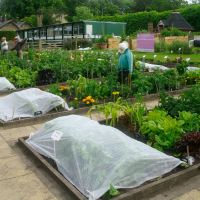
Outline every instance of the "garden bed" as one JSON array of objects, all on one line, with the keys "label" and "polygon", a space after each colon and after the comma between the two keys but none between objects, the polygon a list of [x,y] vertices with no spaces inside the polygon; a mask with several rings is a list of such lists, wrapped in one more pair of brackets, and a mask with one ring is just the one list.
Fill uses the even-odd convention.
[{"label": "garden bed", "polygon": [[[52,111],[49,113],[31,118],[16,119],[11,121],[5,122],[0,121],[0,127],[7,128],[14,127],[18,127],[26,125],[30,125],[38,123],[41,123],[46,121],[52,119],[62,116],[65,116],[73,114],[77,114],[86,113],[92,107],[88,106],[86,107],[82,106],[84,107],[79,108],[69,111],[64,111],[66,110],[60,111]],[[156,93],[156,94],[145,95],[144,97],[144,101],[150,101],[158,99],[160,94]],[[190,88],[183,88],[185,89],[171,91],[166,94],[173,95],[178,95],[185,91],[189,89]],[[135,98],[130,98],[126,100],[128,101],[133,102],[135,101]],[[102,103],[104,102],[100,102],[100,104]],[[109,101],[104,101],[107,102]]]},{"label": "garden bed", "polygon": [[6,128],[10,128],[19,127],[27,125],[31,125],[44,122],[48,120],[50,120],[58,117],[65,116],[73,114],[79,114],[87,112],[89,109],[89,107],[84,107],[82,108],[76,109],[68,111],[64,110],[65,111],[57,111],[59,112],[53,111],[51,112],[43,115],[37,116],[33,118],[29,118],[17,119],[7,122],[4,122],[0,121],[0,127]]},{"label": "garden bed", "polygon": [[50,85],[43,85],[39,86],[30,87],[22,88],[18,88],[15,90],[1,91],[0,92],[0,96],[3,96],[8,95],[14,92],[18,92],[24,90],[32,88],[37,88],[42,90],[46,90]]},{"label": "garden bed", "polygon": [[[127,200],[136,199],[138,200],[147,199],[161,192],[167,190],[170,186],[170,188],[191,178],[199,174],[200,170],[200,164],[198,163],[186,169],[180,168],[182,167],[177,167],[176,169],[162,177],[149,181],[138,187],[133,189],[127,189],[119,190],[121,194],[118,196],[111,199],[115,200]],[[23,137],[18,139],[19,143],[29,150],[29,151],[49,172],[59,183],[65,186],[66,190],[74,200],[86,200],[87,198],[82,194],[68,181],[63,176],[57,169],[57,168],[53,160],[44,157],[38,153],[25,142],[26,138],[28,137]]]}]

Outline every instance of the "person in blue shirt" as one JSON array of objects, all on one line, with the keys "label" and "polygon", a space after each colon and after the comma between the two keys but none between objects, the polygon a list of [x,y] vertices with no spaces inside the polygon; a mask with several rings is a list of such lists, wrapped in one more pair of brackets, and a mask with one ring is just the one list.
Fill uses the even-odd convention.
[{"label": "person in blue shirt", "polygon": [[124,84],[126,83],[130,84],[131,77],[133,70],[133,55],[128,46],[128,42],[125,41],[119,44],[119,51],[118,70],[118,82],[120,82],[120,84]]}]

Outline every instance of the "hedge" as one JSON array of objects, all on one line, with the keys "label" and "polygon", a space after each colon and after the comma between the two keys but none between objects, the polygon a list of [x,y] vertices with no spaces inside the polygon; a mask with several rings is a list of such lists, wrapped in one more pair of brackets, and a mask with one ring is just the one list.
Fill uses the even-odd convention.
[{"label": "hedge", "polygon": [[[154,26],[155,27],[161,19],[167,19],[167,17],[174,11],[166,11],[162,12],[152,11],[149,12],[145,11],[143,12],[132,13],[128,14],[111,16],[102,16],[96,17],[93,19],[100,21],[107,21],[126,22],[127,24],[127,28],[126,32],[128,36],[129,35],[139,30],[142,30],[147,29],[148,25],[149,22],[153,22]],[[200,5],[192,5],[184,8],[179,9],[176,11],[179,11],[182,15],[193,27],[196,31],[200,31]]]},{"label": "hedge", "polygon": [[0,31],[0,38],[5,37],[6,37],[6,39],[7,41],[12,40],[14,40],[12,39],[16,36],[16,32],[14,31]]}]

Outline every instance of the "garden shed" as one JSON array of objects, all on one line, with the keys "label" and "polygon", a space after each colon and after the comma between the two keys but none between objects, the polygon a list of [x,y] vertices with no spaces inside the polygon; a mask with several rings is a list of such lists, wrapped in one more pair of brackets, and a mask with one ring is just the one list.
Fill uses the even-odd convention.
[{"label": "garden shed", "polygon": [[166,19],[168,20],[160,20],[157,26],[158,28],[158,30],[160,30],[164,28],[177,28],[183,31],[190,31],[194,30],[193,28],[185,19],[179,12],[174,12]]},{"label": "garden shed", "polygon": [[18,33],[22,38],[26,38],[29,40],[27,41],[43,39],[44,40],[62,40],[68,38],[97,38],[103,35],[109,35],[113,34],[116,36],[120,36],[126,32],[126,23],[120,22],[116,22],[94,21],[89,21],[85,20],[83,21],[75,22],[52,25],[40,27],[32,28],[24,30],[19,30]]}]

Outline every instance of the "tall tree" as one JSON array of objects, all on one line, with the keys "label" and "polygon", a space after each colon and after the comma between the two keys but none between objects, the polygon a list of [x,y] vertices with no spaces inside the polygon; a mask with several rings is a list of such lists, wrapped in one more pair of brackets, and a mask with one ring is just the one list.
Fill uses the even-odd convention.
[{"label": "tall tree", "polygon": [[76,14],[73,18],[73,21],[77,21],[82,20],[92,19],[93,15],[88,7],[84,6],[77,6],[75,10]]}]

